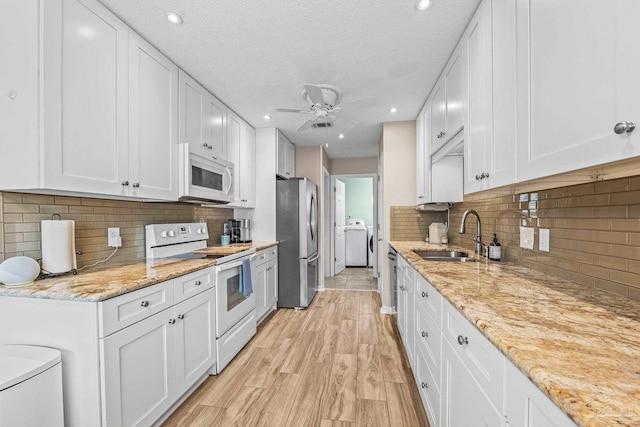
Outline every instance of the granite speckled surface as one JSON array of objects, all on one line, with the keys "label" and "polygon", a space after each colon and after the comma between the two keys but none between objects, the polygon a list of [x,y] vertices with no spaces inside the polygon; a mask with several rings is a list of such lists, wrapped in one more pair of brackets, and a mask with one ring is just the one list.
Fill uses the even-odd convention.
[{"label": "granite speckled surface", "polygon": [[607,293],[506,263],[483,261],[474,263],[436,262],[424,260],[411,251],[442,249],[447,246],[413,242],[390,242],[400,254],[548,396],[580,426],[640,426],[640,303],[612,294]]},{"label": "granite speckled surface", "polygon": [[[89,269],[85,272],[79,272],[76,276],[69,274],[36,281],[28,286],[12,287],[0,285],[0,297],[22,297],[90,302],[96,302],[105,300],[190,273],[216,264],[216,258],[167,258],[152,261],[142,260],[135,260],[126,265],[122,264]],[[251,244],[221,246],[204,249],[203,254],[213,256],[234,254],[249,249],[261,250],[276,245],[278,242],[258,242]]]}]

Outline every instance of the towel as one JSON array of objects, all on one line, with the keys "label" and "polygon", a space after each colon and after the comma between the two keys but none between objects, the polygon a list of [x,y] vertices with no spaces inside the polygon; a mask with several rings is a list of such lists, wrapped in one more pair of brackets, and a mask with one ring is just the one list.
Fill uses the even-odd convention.
[{"label": "towel", "polygon": [[245,298],[249,296],[253,292],[252,281],[251,267],[251,263],[250,259],[244,259],[242,263],[240,270],[240,278],[239,289]]}]

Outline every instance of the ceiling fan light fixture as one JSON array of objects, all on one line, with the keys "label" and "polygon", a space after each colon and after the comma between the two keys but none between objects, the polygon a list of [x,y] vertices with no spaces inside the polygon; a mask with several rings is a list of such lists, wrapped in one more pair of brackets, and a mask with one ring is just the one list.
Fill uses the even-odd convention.
[{"label": "ceiling fan light fixture", "polygon": [[183,24],[183,20],[181,16],[178,13],[170,11],[166,11],[166,18],[168,22],[174,25],[178,26]]},{"label": "ceiling fan light fixture", "polygon": [[421,11],[424,10],[428,9],[433,4],[433,0],[417,0],[416,4],[416,8]]}]

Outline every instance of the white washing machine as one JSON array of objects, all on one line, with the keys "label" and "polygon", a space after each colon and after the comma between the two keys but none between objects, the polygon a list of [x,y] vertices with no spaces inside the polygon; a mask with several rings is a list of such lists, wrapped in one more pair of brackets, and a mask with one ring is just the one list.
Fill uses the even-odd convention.
[{"label": "white washing machine", "polygon": [[367,266],[369,267],[373,267],[374,259],[374,254],[373,250],[374,246],[373,237],[373,226],[367,226],[367,247],[368,259]]},{"label": "white washing machine", "polygon": [[24,427],[41,426],[64,427],[61,358],[61,352],[51,348],[21,345],[1,345],[0,350],[0,413],[0,424],[15,427]]},{"label": "white washing machine", "polygon": [[363,220],[357,219],[349,219],[345,228],[345,265],[348,267],[367,267],[367,253],[368,249],[367,230]]}]

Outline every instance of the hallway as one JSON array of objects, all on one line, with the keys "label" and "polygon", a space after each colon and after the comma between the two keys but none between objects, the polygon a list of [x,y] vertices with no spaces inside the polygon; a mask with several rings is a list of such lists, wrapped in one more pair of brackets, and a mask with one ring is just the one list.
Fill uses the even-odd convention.
[{"label": "hallway", "polygon": [[365,267],[347,267],[339,274],[335,276],[325,278],[325,289],[359,290],[372,291],[377,291],[377,279],[372,276],[372,269]]}]

